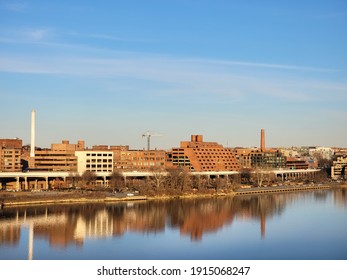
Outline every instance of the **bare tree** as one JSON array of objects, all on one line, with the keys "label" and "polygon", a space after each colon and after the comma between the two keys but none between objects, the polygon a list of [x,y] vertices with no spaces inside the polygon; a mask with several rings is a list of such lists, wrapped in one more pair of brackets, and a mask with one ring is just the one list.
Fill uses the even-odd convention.
[{"label": "bare tree", "polygon": [[71,172],[70,174],[69,172],[69,177],[67,177],[71,180],[71,184],[70,187],[75,188],[77,187],[81,180],[82,179],[80,175],[78,174],[80,173],[75,172]]},{"label": "bare tree", "polygon": [[166,180],[166,172],[164,169],[160,168],[151,168],[150,170],[151,174],[150,178],[152,182],[153,182],[155,186],[157,191],[161,189],[164,184],[164,183]]},{"label": "bare tree", "polygon": [[120,191],[123,187],[124,189],[124,180],[123,176],[120,172],[116,171],[113,171],[110,177],[110,185],[113,190],[113,192],[118,191]]},{"label": "bare tree", "polygon": [[257,187],[262,187],[264,179],[265,179],[265,174],[264,170],[263,170],[259,168],[255,168],[253,172],[252,173],[252,177],[251,175],[252,179],[256,182]]},{"label": "bare tree", "polygon": [[248,169],[242,169],[241,172],[241,183],[245,183],[249,184],[251,181],[251,171]]},{"label": "bare tree", "polygon": [[88,170],[84,172],[81,177],[83,181],[84,182],[86,187],[90,187],[95,184],[97,177],[95,173],[91,171],[88,171]]},{"label": "bare tree", "polygon": [[179,167],[175,168],[172,168],[167,171],[168,173],[166,182],[167,188],[171,190],[172,191],[183,193],[185,190],[192,189],[192,181],[191,176],[188,171],[188,170],[183,167]]}]

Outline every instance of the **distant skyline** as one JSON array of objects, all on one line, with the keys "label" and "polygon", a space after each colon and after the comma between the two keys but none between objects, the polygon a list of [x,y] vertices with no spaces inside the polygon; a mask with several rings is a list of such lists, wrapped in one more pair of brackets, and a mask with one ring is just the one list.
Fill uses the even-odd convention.
[{"label": "distant skyline", "polygon": [[243,1],[216,0],[130,1],[44,1],[40,0],[26,1],[0,0],[0,138],[22,138],[24,144],[30,144],[30,118],[32,109],[36,109],[36,146],[47,147],[66,138],[73,143],[82,138],[88,147],[98,144],[113,145],[129,145],[133,149],[146,148],[146,139],[141,135],[149,130],[164,135],[152,138],[151,147],[161,149],[179,146],[180,141],[189,140],[191,134],[203,134],[205,141],[215,141],[227,146],[260,146],[260,128],[266,129],[266,147],[291,146],[347,146],[347,2],[343,0]]}]

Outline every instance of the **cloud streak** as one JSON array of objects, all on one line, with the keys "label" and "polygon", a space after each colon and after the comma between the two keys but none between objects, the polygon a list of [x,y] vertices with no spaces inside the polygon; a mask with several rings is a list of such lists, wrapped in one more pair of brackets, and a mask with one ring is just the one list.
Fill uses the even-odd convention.
[{"label": "cloud streak", "polygon": [[[347,95],[347,85],[311,80],[302,80],[293,82],[292,76],[285,78],[275,78],[269,73],[259,78],[250,70],[245,74],[240,74],[238,70],[238,64],[229,64],[236,67],[230,69],[218,68],[221,63],[212,61],[175,59],[171,57],[155,56],[142,56],[132,57],[127,54],[120,58],[112,58],[108,59],[65,56],[57,57],[23,57],[0,56],[0,71],[4,72],[21,73],[80,76],[95,79],[107,79],[111,78],[118,79],[127,78],[136,81],[149,81],[160,84],[162,94],[175,95],[205,95],[244,99],[257,96],[263,96],[300,102],[307,102],[320,99],[326,94],[340,98]],[[254,68],[247,63],[241,67]]]},{"label": "cloud streak", "polygon": [[12,12],[25,12],[27,7],[26,4],[17,2],[12,2],[14,3],[7,3],[3,5],[4,9],[5,9]]},{"label": "cloud streak", "polygon": [[[18,54],[10,50],[5,53],[0,54],[0,71],[2,72],[76,76],[97,79],[132,79],[136,81],[150,81],[159,85],[162,94],[173,95],[201,95],[218,96],[239,99],[252,98],[261,96],[298,102],[309,102],[313,100],[319,100],[326,99],[328,94],[344,101],[347,95],[347,85],[329,81],[325,82],[314,77],[315,74],[340,72],[336,69],[320,68],[303,66],[226,60],[204,59],[151,54],[136,52],[119,51],[75,44],[50,42],[46,39],[52,32],[47,28],[39,28],[35,29],[28,29],[24,32],[17,32],[18,41],[14,38],[0,38],[2,42],[9,45],[13,44],[25,46],[36,47],[40,55],[27,54],[23,52]],[[114,41],[120,39],[107,35],[92,34],[91,36],[100,36]],[[50,55],[41,54],[40,50]]]}]

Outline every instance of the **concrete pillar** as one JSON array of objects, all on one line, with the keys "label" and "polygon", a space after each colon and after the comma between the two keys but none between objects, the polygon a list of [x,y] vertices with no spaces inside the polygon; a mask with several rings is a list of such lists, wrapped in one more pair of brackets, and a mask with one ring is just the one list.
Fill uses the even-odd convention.
[{"label": "concrete pillar", "polygon": [[24,186],[25,190],[28,190],[28,184],[27,177],[24,177],[25,181],[25,188]]},{"label": "concrete pillar", "polygon": [[49,184],[48,177],[45,177],[46,186],[46,190],[48,190],[49,186]]},{"label": "concrete pillar", "polygon": [[19,191],[20,189],[20,180],[19,182],[20,178],[18,177],[16,177],[16,190]]},{"label": "concrete pillar", "polygon": [[36,191],[38,188],[38,181],[39,180],[35,179],[35,183],[34,188]]}]

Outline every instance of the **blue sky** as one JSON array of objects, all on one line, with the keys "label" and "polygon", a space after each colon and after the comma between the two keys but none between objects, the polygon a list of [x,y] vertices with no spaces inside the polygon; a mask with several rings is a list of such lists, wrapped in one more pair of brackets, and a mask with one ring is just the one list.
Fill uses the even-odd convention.
[{"label": "blue sky", "polygon": [[149,130],[163,135],[152,139],[152,147],[167,149],[178,146],[180,141],[189,140],[191,134],[203,134],[206,141],[215,141],[228,146],[259,146],[260,128],[266,129],[266,146],[318,145],[347,147],[347,2],[343,0],[241,1],[225,0],[164,0],[45,1],[41,0],[23,1],[0,0],[0,138],[20,137],[26,145],[30,140],[30,116],[32,108],[37,110],[37,145],[47,147],[64,139],[74,142],[83,138],[87,144],[128,145],[132,148],[144,148],[147,142],[140,135]]}]

